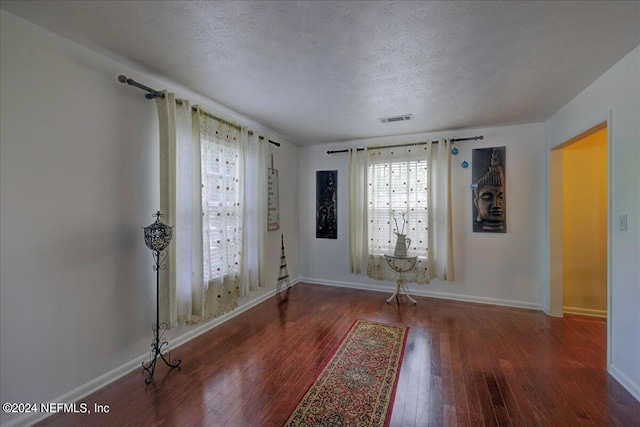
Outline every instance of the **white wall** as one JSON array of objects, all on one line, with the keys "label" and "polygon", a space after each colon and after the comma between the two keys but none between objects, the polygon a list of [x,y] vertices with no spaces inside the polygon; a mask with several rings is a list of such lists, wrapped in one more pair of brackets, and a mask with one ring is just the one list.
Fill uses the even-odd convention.
[{"label": "white wall", "polygon": [[[151,340],[150,327],[155,317],[155,282],[150,251],[144,245],[141,227],[154,221],[151,215],[159,208],[158,126],[154,103],[145,99],[142,91],[118,83],[116,77],[121,73],[157,89],[170,89],[223,115],[283,143],[280,148],[270,147],[281,178],[280,194],[281,220],[288,249],[288,265],[292,278],[297,277],[297,148],[252,121],[147,72],[135,70],[81,47],[0,9],[0,198],[0,278],[0,367],[2,402],[71,402],[132,369],[137,369],[148,353]],[[269,233],[268,275],[271,292],[274,288],[280,260],[280,233]],[[197,329],[181,327],[168,335],[172,348],[213,323]],[[1,413],[0,425],[16,425],[34,420]],[[241,300],[244,309],[269,293],[264,291]]]},{"label": "white wall", "polygon": [[[609,372],[640,401],[640,300],[640,76],[640,46],[629,54],[549,119],[546,123],[546,141],[545,170],[549,170],[549,152],[553,148],[609,118],[609,177],[610,193],[609,230],[610,241],[609,264]],[[548,311],[550,306],[549,265],[545,265],[545,285],[541,288],[543,300]],[[628,214],[628,231],[619,231],[617,221],[620,214]],[[544,249],[548,249],[548,229],[546,229]],[[544,188],[549,188],[548,178]],[[548,261],[548,251],[543,258]],[[548,208],[544,212],[548,219]]]},{"label": "white wall", "polygon": [[[429,295],[466,300],[534,308],[540,308],[539,292],[540,280],[543,187],[544,126],[540,124],[519,125],[345,142],[299,148],[300,240],[300,271],[305,280],[318,283],[364,288],[391,292],[394,284],[349,273],[349,254],[348,153],[327,155],[326,150],[343,149],[349,147],[363,147],[370,143],[397,143],[430,138],[459,138],[484,134],[484,140],[455,143],[460,151],[457,156],[452,156],[452,175],[455,276],[455,282],[443,282],[436,279],[426,286],[409,285],[410,291],[417,295]],[[459,166],[463,160],[471,161],[471,149],[506,145],[507,234],[472,233],[471,192],[471,167],[464,169]],[[316,170],[338,170],[338,240],[315,239],[315,174]]]},{"label": "white wall", "polygon": [[[279,184],[280,218],[280,229],[268,232],[266,263],[267,282],[269,285],[267,290],[272,290],[275,286],[280,273],[281,241],[281,234],[284,235],[285,252],[288,272],[292,282],[296,282],[299,276],[298,255],[299,250],[298,241],[298,168],[297,159],[298,147],[287,142],[282,142],[279,148],[270,143],[270,152],[273,156],[273,167],[278,170]],[[267,132],[266,137],[280,141],[280,139],[269,137]]]}]

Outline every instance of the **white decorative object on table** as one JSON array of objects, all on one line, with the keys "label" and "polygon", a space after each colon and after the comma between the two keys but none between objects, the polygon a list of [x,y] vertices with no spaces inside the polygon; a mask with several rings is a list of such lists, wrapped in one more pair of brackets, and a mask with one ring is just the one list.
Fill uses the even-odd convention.
[{"label": "white decorative object on table", "polygon": [[407,250],[411,243],[411,239],[407,238],[406,235],[402,234],[395,233],[397,237],[396,247],[394,251],[394,256],[399,257],[407,257]]},{"label": "white decorative object on table", "polygon": [[392,215],[396,226],[396,231],[393,233],[397,236],[396,247],[395,245],[394,256],[397,257],[407,257],[407,251],[411,243],[411,239],[407,238],[404,233],[404,229],[406,222],[406,218],[407,212],[400,212],[402,219],[402,228],[399,227],[396,216],[396,211],[392,211]]}]

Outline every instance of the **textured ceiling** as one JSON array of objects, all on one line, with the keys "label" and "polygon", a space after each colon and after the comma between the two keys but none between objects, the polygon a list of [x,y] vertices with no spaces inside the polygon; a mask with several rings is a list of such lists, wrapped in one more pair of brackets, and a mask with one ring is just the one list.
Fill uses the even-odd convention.
[{"label": "textured ceiling", "polygon": [[[125,59],[176,82],[269,127],[298,145],[368,137],[544,121],[640,43],[640,2],[562,2],[514,2],[252,1],[1,1],[2,8],[76,42],[113,57]],[[377,118],[411,113],[413,121],[381,124]]]}]

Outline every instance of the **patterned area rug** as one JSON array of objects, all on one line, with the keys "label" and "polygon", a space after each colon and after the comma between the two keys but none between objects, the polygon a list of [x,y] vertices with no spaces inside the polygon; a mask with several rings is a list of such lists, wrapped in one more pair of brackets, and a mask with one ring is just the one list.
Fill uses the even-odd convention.
[{"label": "patterned area rug", "polygon": [[296,407],[284,426],[289,427],[316,427],[367,426],[378,427],[387,426],[390,419],[394,396],[404,350],[408,328],[373,322],[357,320],[339,347],[329,359],[320,373]]}]

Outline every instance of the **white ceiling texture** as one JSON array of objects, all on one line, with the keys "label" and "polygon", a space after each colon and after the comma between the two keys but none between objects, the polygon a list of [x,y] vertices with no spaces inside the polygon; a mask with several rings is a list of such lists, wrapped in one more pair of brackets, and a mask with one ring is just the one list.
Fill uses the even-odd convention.
[{"label": "white ceiling texture", "polygon": [[[522,1],[518,2],[402,1],[1,1],[1,8],[108,56],[135,64],[142,70],[167,78],[269,127],[292,142],[301,145],[378,136],[544,121],[640,44],[640,1]],[[412,121],[381,124],[379,118],[413,113]]]}]

